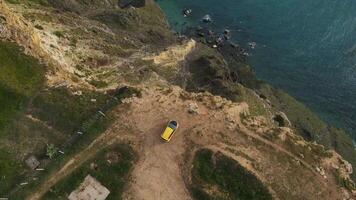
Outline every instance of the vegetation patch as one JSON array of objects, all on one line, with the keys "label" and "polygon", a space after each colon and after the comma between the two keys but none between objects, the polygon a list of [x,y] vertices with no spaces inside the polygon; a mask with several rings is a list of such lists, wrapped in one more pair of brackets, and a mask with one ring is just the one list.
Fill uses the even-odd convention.
[{"label": "vegetation patch", "polygon": [[[251,90],[239,84],[235,87],[239,95],[236,97],[237,101],[242,102],[248,102],[249,108],[249,109],[251,116],[267,116],[268,114],[268,112],[265,106],[263,101]],[[266,117],[267,119],[270,117]]]},{"label": "vegetation patch", "polygon": [[64,33],[61,31],[54,31],[53,34],[55,35],[59,38],[60,38],[64,37]]},{"label": "vegetation patch", "polygon": [[208,91],[215,95],[218,95],[234,101],[241,102],[243,101],[248,102],[251,115],[254,116],[267,115],[267,112],[263,102],[253,91],[244,87],[238,82],[243,76],[231,69],[230,68],[222,56],[213,49],[209,47],[198,43],[196,49],[188,56],[187,63],[187,69],[191,75],[187,80],[187,90],[195,92],[200,91]]},{"label": "vegetation patch", "polygon": [[197,151],[193,162],[192,177],[192,183],[191,192],[195,200],[212,200],[217,199],[228,200],[232,199],[249,200],[253,199],[256,200],[261,199],[265,200],[272,199],[272,197],[268,190],[261,181],[235,161],[219,153],[214,153],[213,151],[206,149]]},{"label": "vegetation patch", "polygon": [[0,150],[0,186],[1,184],[0,191],[0,198],[2,197],[1,194],[3,194],[13,186],[17,181],[21,180],[22,176],[18,173],[22,168],[22,164],[12,159],[11,154],[6,151],[7,150],[1,149]]},{"label": "vegetation patch", "polygon": [[5,42],[0,42],[0,83],[2,88],[6,88],[13,92],[24,96],[29,97],[35,93],[38,89],[42,85],[44,78],[45,67],[39,64],[37,60],[22,53],[20,48],[16,44]]},{"label": "vegetation patch", "polygon": [[0,137],[4,135],[5,131],[5,130],[9,125],[10,120],[23,108],[23,103],[24,105],[26,101],[24,97],[16,93],[12,92],[5,88],[0,86]]},{"label": "vegetation patch", "polygon": [[[43,88],[46,67],[39,64],[37,60],[22,53],[22,49],[15,44],[6,42],[0,42],[0,197],[8,197],[12,199],[23,199],[43,181],[47,174],[59,168],[74,153],[79,151],[89,144],[100,133],[105,130],[108,125],[111,121],[110,114],[106,118],[97,112],[102,109],[103,114],[110,110],[113,106],[118,104],[122,98],[128,97],[135,94],[139,96],[139,90],[126,87],[111,91],[107,94],[86,91],[78,92],[76,96],[73,91],[66,88],[47,89]],[[46,155],[46,145],[54,144],[56,148],[63,147],[63,142],[79,130],[85,131],[85,136],[76,141],[75,145],[69,146],[65,146],[66,156],[57,156],[51,160]],[[47,170],[43,172],[32,171],[24,165],[24,160],[30,155],[34,155],[41,161],[41,166]],[[22,187],[18,185],[24,182],[30,183]],[[33,181],[32,177],[36,175],[37,181]]]},{"label": "vegetation patch", "polygon": [[18,130],[25,126],[31,124],[23,124],[21,119],[25,112],[28,104],[42,86],[44,78],[45,67],[41,65],[34,59],[22,53],[20,47],[13,43],[5,42],[1,41],[0,44],[0,194],[4,194],[17,180],[22,177],[22,173],[25,169],[22,163],[22,160],[19,160],[17,155],[22,151],[11,146],[12,142],[16,141],[16,144],[23,144],[24,139],[23,137],[19,137]]},{"label": "vegetation patch", "polygon": [[76,189],[88,174],[92,176],[108,189],[110,190],[110,194],[107,199],[109,200],[114,199],[121,199],[125,184],[128,178],[128,173],[129,173],[134,161],[134,155],[133,151],[130,146],[122,144],[117,144],[106,149],[102,150],[93,158],[86,162],[76,170],[70,175],[51,188],[46,194],[43,199],[66,199],[72,191]]},{"label": "vegetation patch", "polygon": [[[96,112],[92,115],[88,115],[86,119],[83,118],[84,121],[79,125],[77,131],[81,130],[84,134],[78,136],[76,132],[71,132],[70,140],[61,145],[59,144],[54,147],[58,148],[66,153],[64,155],[57,153],[53,155],[51,161],[46,154],[45,148],[41,155],[39,155],[39,159],[46,165],[41,166],[46,169],[37,173],[37,180],[33,181],[31,177],[28,180],[29,184],[21,188],[17,191],[13,193],[6,193],[8,198],[15,199],[25,199],[28,195],[37,190],[38,187],[53,173],[57,171],[73,157],[77,153],[81,151],[87,147],[99,134],[105,131],[107,127],[111,124],[113,117],[111,112],[110,112],[112,108],[120,103],[122,99],[127,98],[133,96],[141,97],[140,91],[135,88],[127,87],[124,87],[116,89],[107,92],[106,97],[105,104],[97,107],[97,109],[101,108],[102,114]],[[64,105],[59,111],[64,112],[72,112],[70,107]],[[75,98],[83,97],[85,93],[83,95]],[[21,180],[26,181],[26,178]],[[76,138],[73,140],[71,139]]]},{"label": "vegetation patch", "polygon": [[108,83],[104,81],[100,80],[92,80],[91,79],[90,84],[96,87],[97,88],[104,88],[108,86]]},{"label": "vegetation patch", "polygon": [[15,4],[26,3],[28,5],[38,4],[40,5],[47,6],[48,4],[47,0],[29,0],[25,1],[21,0],[5,0],[9,3]]},{"label": "vegetation patch", "polygon": [[106,101],[111,98],[104,94],[95,92],[87,91],[83,91],[79,95],[74,94],[66,88],[57,88],[41,92],[33,101],[33,112],[35,116],[48,123],[52,126],[59,130],[67,133],[71,133],[79,129],[79,128],[84,121],[92,116],[97,112],[100,107],[105,105]]},{"label": "vegetation patch", "polygon": [[356,186],[354,182],[349,179],[344,177],[345,176],[342,176],[340,171],[338,169],[335,173],[334,171],[336,179],[339,185],[343,187],[352,192],[352,191],[356,189]]},{"label": "vegetation patch", "polygon": [[[282,111],[286,114],[293,125],[294,130],[297,134],[302,136],[306,140],[311,141],[315,141],[323,145],[327,148],[331,148],[334,149],[355,167],[356,165],[356,152],[351,138],[345,131],[331,127],[324,122],[314,113],[308,108],[304,105],[286,93],[281,90],[276,89],[266,84],[262,84],[258,90],[261,95],[268,99],[272,104],[276,110]],[[355,182],[356,179],[356,174],[354,173],[350,175]]]},{"label": "vegetation patch", "polygon": [[19,47],[12,43],[4,42],[0,42],[0,136],[6,126],[8,126],[9,120],[13,118],[16,114],[24,110],[27,103],[30,99],[42,85],[44,78],[45,67],[39,65],[36,60],[28,56],[24,55],[21,51]]}]

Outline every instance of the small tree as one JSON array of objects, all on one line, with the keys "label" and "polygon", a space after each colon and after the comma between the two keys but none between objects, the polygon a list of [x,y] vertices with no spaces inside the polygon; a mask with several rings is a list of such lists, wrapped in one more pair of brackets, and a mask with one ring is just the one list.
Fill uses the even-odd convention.
[{"label": "small tree", "polygon": [[51,160],[57,152],[58,149],[56,148],[54,144],[47,144],[47,152],[46,154]]}]

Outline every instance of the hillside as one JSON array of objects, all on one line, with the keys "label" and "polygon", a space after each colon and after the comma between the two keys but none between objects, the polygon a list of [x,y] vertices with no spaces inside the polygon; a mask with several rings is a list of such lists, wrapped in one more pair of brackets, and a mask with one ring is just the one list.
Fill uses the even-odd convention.
[{"label": "hillside", "polygon": [[[218,49],[210,48],[206,41],[196,37],[188,38],[180,37],[171,32],[162,12],[153,1],[134,0],[131,6],[126,6],[125,1],[67,0],[0,0],[0,190],[0,198],[19,199],[67,199],[89,174],[111,191],[107,199],[328,199],[356,199],[355,185],[352,179],[352,166],[356,166],[356,153],[346,133],[328,126],[304,106],[285,93],[257,80],[239,47],[227,45]],[[163,142],[159,136],[170,119],[178,120],[180,127],[170,143]],[[30,156],[35,156],[40,163],[32,169],[25,164]]]}]

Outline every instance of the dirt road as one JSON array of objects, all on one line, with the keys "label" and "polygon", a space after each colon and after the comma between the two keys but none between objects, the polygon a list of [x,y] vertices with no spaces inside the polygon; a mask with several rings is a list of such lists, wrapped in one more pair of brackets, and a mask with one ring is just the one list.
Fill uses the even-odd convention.
[{"label": "dirt road", "polygon": [[[74,157],[60,170],[51,175],[49,179],[32,195],[27,199],[32,200],[39,199],[54,185],[64,177],[68,175],[102,147],[117,141],[130,141],[135,144],[135,149],[140,156],[133,169],[127,191],[124,194],[124,199],[145,200],[190,200],[191,197],[184,178],[190,176],[187,168],[186,157],[193,149],[206,147],[222,152],[239,162],[243,166],[250,170],[266,184],[271,181],[277,184],[283,180],[287,181],[284,185],[301,184],[296,188],[286,188],[282,185],[275,191],[268,185],[272,193],[277,195],[287,189],[294,190],[299,193],[308,192],[303,198],[324,198],[328,196],[334,199],[338,199],[338,192],[328,180],[324,180],[319,174],[315,172],[312,166],[284,148],[263,138],[244,126],[240,119],[241,113],[247,112],[248,107],[245,103],[237,104],[206,94],[193,95],[188,97],[184,97],[185,93],[180,89],[175,87],[170,89],[148,89],[144,90],[141,98],[131,98],[116,111],[116,121],[113,126],[97,139],[86,149]],[[276,158],[284,156],[289,160],[298,160],[301,164],[296,170],[315,178],[310,180],[288,179],[284,178],[290,173],[290,168]],[[170,143],[166,143],[160,140],[160,135],[165,126],[167,121],[172,119],[177,120],[180,124],[180,128]],[[188,113],[188,108],[193,103],[198,106],[197,114]],[[238,157],[230,152],[242,152]],[[258,149],[260,145],[264,149]],[[191,142],[195,143],[193,148]]]}]

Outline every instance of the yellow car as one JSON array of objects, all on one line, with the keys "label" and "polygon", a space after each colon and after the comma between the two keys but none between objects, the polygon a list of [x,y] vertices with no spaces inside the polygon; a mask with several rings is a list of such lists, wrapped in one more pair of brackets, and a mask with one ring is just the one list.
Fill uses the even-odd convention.
[{"label": "yellow car", "polygon": [[178,122],[173,120],[172,120],[170,121],[169,121],[167,126],[161,136],[161,137],[164,141],[169,142],[174,134],[178,128]]}]

